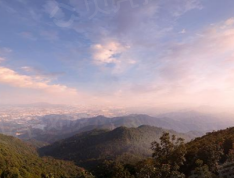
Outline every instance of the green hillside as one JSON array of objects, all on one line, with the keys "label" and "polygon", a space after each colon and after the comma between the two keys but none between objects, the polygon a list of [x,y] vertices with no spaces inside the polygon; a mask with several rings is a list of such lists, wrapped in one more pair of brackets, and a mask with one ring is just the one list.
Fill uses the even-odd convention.
[{"label": "green hillside", "polygon": [[[87,168],[94,167],[105,160],[111,160],[118,161],[124,163],[135,163],[147,157],[151,156],[152,152],[150,148],[152,142],[159,139],[162,134],[165,130],[164,129],[150,126],[141,126],[137,128],[132,128],[120,127],[111,131],[107,130],[95,130],[79,134],[64,140],[55,143],[49,146],[41,148],[40,151],[43,155],[46,155],[61,159],[74,161],[78,165]],[[180,134],[173,131],[167,131],[169,133],[177,135],[184,138],[188,141],[190,138],[184,134]]]},{"label": "green hillside", "polygon": [[205,136],[198,138],[186,144],[187,150],[186,158],[187,160],[185,165],[182,170],[188,173],[196,167],[196,162],[198,159],[203,161],[204,164],[208,165],[208,166],[212,172],[217,173],[217,165],[225,162],[231,159],[231,160],[234,159],[234,127],[230,128],[227,128],[227,129],[214,132],[207,133]]},{"label": "green hillside", "polygon": [[31,146],[16,138],[10,136],[0,135],[0,177],[3,178],[81,178],[88,177],[88,173],[83,169],[76,166],[72,163],[63,161],[56,160],[52,158],[46,158],[48,157],[40,158],[35,149]]}]

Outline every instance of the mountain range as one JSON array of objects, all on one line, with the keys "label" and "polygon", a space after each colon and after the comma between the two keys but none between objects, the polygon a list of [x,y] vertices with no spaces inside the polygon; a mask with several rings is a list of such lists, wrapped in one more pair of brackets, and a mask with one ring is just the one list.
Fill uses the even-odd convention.
[{"label": "mountain range", "polygon": [[[191,174],[197,167],[197,160],[201,160],[204,165],[204,169],[211,171],[213,175],[217,175],[217,171],[215,165],[222,164],[228,160],[233,149],[234,137],[234,127],[219,131],[208,131],[214,129],[224,127],[227,125],[232,125],[232,120],[221,120],[220,117],[215,117],[213,121],[211,116],[206,116],[199,113],[171,113],[155,117],[151,117],[147,115],[131,115],[120,117],[109,118],[102,116],[72,121],[60,118],[53,120],[53,117],[47,121],[44,117],[42,121],[47,124],[44,130],[38,129],[31,130],[31,138],[26,135],[22,135],[27,142],[18,139],[10,136],[0,135],[0,177],[6,178],[15,176],[21,178],[43,178],[47,177],[70,178],[81,178],[93,177],[88,171],[93,172],[96,176],[96,170],[103,170],[99,169],[99,165],[105,165],[107,160],[109,165],[113,164],[122,169],[127,169],[134,177],[137,167],[135,167],[138,163],[145,164],[142,160],[150,161],[152,156],[151,143],[154,141],[161,142],[160,138],[164,132],[186,139],[186,148],[185,163],[180,169],[186,176]],[[192,128],[203,130],[203,132],[206,127],[208,132],[202,137],[198,137],[201,133],[196,131],[192,131]],[[188,129],[186,133],[182,133],[175,131],[169,128]],[[34,148],[36,144],[38,149]],[[156,125],[161,127],[152,126]]]},{"label": "mountain range", "polygon": [[90,131],[94,129],[107,129],[112,130],[118,127],[124,126],[127,127],[138,127],[142,125],[146,125],[164,128],[165,129],[169,129],[184,133],[191,136],[196,137],[201,136],[210,131],[224,129],[231,126],[234,126],[234,121],[226,116],[214,116],[210,114],[206,114],[195,112],[178,112],[174,113],[161,114],[156,117],[140,114],[136,115],[136,114],[118,117],[109,118],[104,116],[100,116],[75,120],[70,120],[54,115],[40,118],[40,121],[45,125],[44,129],[32,129],[28,132],[20,136],[20,138],[25,139],[33,139],[42,142],[48,143],[52,143],[61,139],[64,139],[76,134],[83,132]]}]

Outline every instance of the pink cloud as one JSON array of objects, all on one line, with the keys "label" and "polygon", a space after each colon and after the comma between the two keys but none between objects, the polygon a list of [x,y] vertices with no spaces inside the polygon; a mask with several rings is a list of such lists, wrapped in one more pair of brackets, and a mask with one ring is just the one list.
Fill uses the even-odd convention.
[{"label": "pink cloud", "polygon": [[16,72],[8,68],[0,66],[0,83],[3,83],[14,87],[23,88],[33,89],[40,90],[47,92],[54,93],[62,93],[64,92],[68,94],[69,95],[76,95],[77,93],[76,89],[70,88],[64,85],[58,85],[60,84],[54,85],[56,84],[50,84],[44,79],[40,77],[35,77],[24,75],[19,74]]}]

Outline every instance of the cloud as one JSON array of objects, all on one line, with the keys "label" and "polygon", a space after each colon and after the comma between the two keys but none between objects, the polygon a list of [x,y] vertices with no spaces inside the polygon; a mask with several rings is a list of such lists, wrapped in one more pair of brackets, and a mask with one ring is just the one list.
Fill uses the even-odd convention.
[{"label": "cloud", "polygon": [[49,84],[47,80],[47,79],[35,76],[35,77],[24,75],[19,74],[13,70],[5,67],[1,67],[0,65],[0,83],[2,83],[15,87],[20,88],[24,88],[40,90],[51,93],[65,93],[68,95],[76,95],[77,93],[76,89],[70,88],[64,85],[54,84]]},{"label": "cloud", "polygon": [[229,26],[234,24],[234,18],[231,18],[225,21],[225,25]]},{"label": "cloud", "polygon": [[5,58],[0,57],[0,63],[6,60],[5,59]]},{"label": "cloud", "polygon": [[[73,7],[77,11],[68,10],[62,7],[55,1],[50,2],[47,6],[47,12],[51,15],[52,12],[56,12],[52,18],[54,20],[59,19],[67,19],[79,13],[80,19],[75,20],[69,25],[69,29],[74,29],[79,35],[83,35],[91,44],[92,61],[94,59],[95,64],[108,66],[113,69],[108,71],[113,75],[126,71],[132,68],[133,64],[146,65],[145,59],[147,62],[150,54],[156,56],[154,51],[165,42],[162,42],[175,35],[173,31],[174,26],[179,17],[191,10],[195,9],[200,10],[201,8],[200,0],[177,0],[172,4],[170,0],[150,1],[141,0],[135,1],[133,6],[130,2],[132,1],[123,1],[115,0],[113,4],[109,3],[107,4],[108,8],[102,3],[95,5],[90,1],[88,8],[84,1],[80,1],[70,0],[69,6]],[[118,10],[115,10],[115,4],[119,5]],[[95,13],[95,15],[91,18],[89,16]],[[131,48],[126,49],[127,46],[131,46]],[[104,72],[107,71],[105,67]]]},{"label": "cloud", "polygon": [[98,44],[92,45],[91,49],[93,58],[95,63],[100,64],[117,63],[118,63],[118,59],[119,57],[128,47],[123,46],[116,42],[112,41],[102,45],[103,44]]},{"label": "cloud", "polygon": [[178,33],[182,34],[185,34],[187,32],[184,28],[183,30]]},{"label": "cloud", "polygon": [[[74,20],[78,20],[79,14],[80,13],[76,13],[76,8],[75,10],[72,6],[68,6],[70,5],[64,3],[60,3],[54,0],[48,0],[44,6],[45,13],[46,12],[47,12],[55,25],[59,27],[66,28],[70,28],[72,25],[74,21]],[[64,11],[64,10],[71,12],[69,13],[73,13],[72,15],[67,17],[65,12]],[[75,14],[77,15],[74,15]]]},{"label": "cloud", "polygon": [[[233,87],[234,55],[234,18],[230,18],[222,22],[207,26],[203,25],[208,21],[199,21],[199,25],[183,24],[189,20],[195,20],[195,14],[202,9],[201,0],[174,0],[162,0],[152,1],[138,0],[132,5],[130,0],[123,1],[119,0],[114,0],[114,5],[107,1],[106,6],[102,0],[97,4],[92,4],[96,1],[70,0],[64,4],[58,3],[62,1],[51,0],[46,2],[44,10],[47,14],[46,22],[51,28],[47,31],[41,31],[49,28],[39,28],[40,36],[44,39],[51,41],[70,39],[61,44],[56,42],[55,50],[61,49],[62,57],[68,66],[61,66],[66,70],[73,69],[64,77],[75,86],[79,97],[71,97],[72,101],[78,102],[82,99],[91,103],[111,104],[115,105],[141,106],[145,105],[154,106],[169,104],[176,106],[182,103],[186,106],[203,104],[233,106],[232,96],[234,95]],[[22,89],[39,90],[44,92],[55,91],[64,96],[75,90],[65,85],[53,85],[53,73],[27,66],[23,66],[20,72],[4,67],[4,75],[1,75],[1,82]],[[76,78],[82,81],[84,92],[80,92]],[[194,32],[194,30],[201,26],[205,27]],[[64,33],[58,33],[60,27]],[[25,36],[30,38],[30,34],[25,33]],[[116,9],[116,4],[119,4],[119,9]],[[9,78],[2,77],[7,75]]]},{"label": "cloud", "polygon": [[160,66],[154,71],[155,65],[149,65],[147,69],[156,75],[153,82],[134,87],[132,88],[140,88],[137,91],[147,98],[156,98],[160,101],[164,101],[168,103],[175,103],[179,101],[193,105],[200,105],[205,104],[215,106],[228,106],[233,107],[234,103],[231,99],[234,95],[233,85],[234,55],[234,24],[226,26],[226,21],[205,28],[199,32],[200,36],[192,36],[179,43],[168,43],[163,52],[161,57],[157,59],[160,63]]},{"label": "cloud", "polygon": [[[164,38],[168,38],[173,35],[173,29],[177,19],[189,11],[195,9],[201,10],[201,5],[200,0],[177,0],[172,4],[170,0],[148,1],[143,0],[135,1],[119,1],[121,0],[107,1],[106,5],[103,0],[95,4],[96,1],[90,1],[80,0],[82,1],[71,0],[66,3],[59,3],[59,1],[49,0],[44,7],[46,12],[55,26],[74,30],[90,44],[92,56],[91,60],[100,67],[101,66],[107,65],[114,70],[109,70],[112,74],[121,73],[120,71],[126,71],[126,69],[130,69],[132,65],[138,63],[141,58],[148,58],[142,53],[147,53],[150,48],[152,49],[161,44]],[[131,46],[131,49],[126,49],[127,46]]]},{"label": "cloud", "polygon": [[[168,7],[169,11],[171,6],[172,9],[171,10],[172,15],[176,17],[179,17],[185,13],[191,10],[196,9],[201,9],[204,7],[201,5],[201,1],[197,0],[175,0],[177,1],[172,4],[170,4],[169,9]],[[170,0],[166,0],[166,3],[170,3],[172,2]]]},{"label": "cloud", "polygon": [[24,66],[20,68],[22,69],[26,72],[33,72],[38,71],[36,69],[28,66]]},{"label": "cloud", "polygon": [[65,74],[62,72],[47,72],[39,68],[27,66],[24,66],[20,68],[22,69],[22,70],[28,74],[33,75],[38,77],[36,78],[46,78],[48,82],[49,81],[59,78],[58,77]]},{"label": "cloud", "polygon": [[[227,26],[223,28],[226,22],[218,23],[212,26],[209,26],[199,32],[199,36],[195,35],[189,36],[177,43],[170,42],[163,47],[161,54],[157,59],[153,58],[151,59],[151,63],[147,63],[149,71],[153,71],[152,73],[156,74],[158,80],[169,82],[181,82],[186,83],[183,81],[190,80],[195,82],[198,80],[205,79],[209,80],[213,77],[225,76],[232,67],[234,67],[233,59],[234,43],[234,26]],[[152,70],[156,66],[151,64],[157,60],[160,65],[156,70]]]},{"label": "cloud", "polygon": [[[33,75],[33,76],[21,74],[11,69],[6,67],[0,66],[0,87],[1,91],[0,93],[1,99],[1,103],[12,103],[16,104],[17,103],[21,104],[24,103],[43,102],[47,102],[56,104],[60,103],[61,104],[65,104],[72,105],[81,103],[85,106],[92,106],[98,101],[105,104],[105,99],[95,95],[91,92],[80,90],[79,91],[75,88],[69,87],[65,85],[61,84],[52,84],[52,76]],[[23,69],[30,73],[35,72],[34,69],[27,66],[23,67]]]},{"label": "cloud", "polygon": [[[107,1],[107,5],[102,1],[91,1],[89,2],[84,0],[80,1],[70,0],[68,4],[59,3],[54,0],[49,0],[45,6],[45,10],[49,15],[54,24],[59,27],[65,27],[73,29],[85,36],[95,44],[101,43],[102,39],[111,38],[116,40],[120,43],[125,42],[132,45],[132,44],[139,45],[147,43],[155,43],[156,39],[165,35],[173,28],[173,25],[178,18],[187,12],[194,9],[201,9],[200,0],[177,0],[172,4],[170,0],[148,1],[145,0],[133,1],[128,0],[124,1],[117,0],[111,1]],[[164,16],[163,19],[160,17]]]},{"label": "cloud", "polygon": [[[233,48],[234,44],[233,31],[233,19],[231,18],[198,31],[186,33],[184,26],[179,26],[178,20],[189,11],[202,10],[201,0],[175,0],[172,4],[170,0],[148,1],[148,4],[144,4],[145,1],[141,0],[134,6],[128,1],[121,1],[118,11],[112,6],[108,3],[108,8],[103,4],[99,4],[99,9],[90,1],[88,9],[86,4],[82,1],[70,0],[68,5],[74,9],[68,9],[55,1],[50,1],[46,4],[45,8],[54,24],[58,27],[64,27],[75,30],[78,34],[88,41],[90,45],[91,58],[86,57],[98,67],[102,69],[99,75],[118,77],[117,84],[112,87],[108,87],[108,83],[102,85],[109,88],[102,91],[103,94],[93,91],[100,100],[120,104],[128,100],[130,105],[140,104],[158,105],[165,103],[185,103],[194,104],[209,103],[218,104],[218,100],[211,96],[218,96],[220,105],[224,103],[233,104],[226,98],[232,93],[230,82],[233,77]],[[78,12],[80,16],[79,20],[71,17],[76,17]],[[182,31],[178,30],[179,27]]]},{"label": "cloud", "polygon": [[12,52],[12,49],[6,47],[2,47],[2,49],[0,46],[0,54],[7,54]]},{"label": "cloud", "polygon": [[0,1],[0,7],[1,5],[4,9],[6,11],[13,14],[16,14],[17,12],[15,9],[4,1]]},{"label": "cloud", "polygon": [[136,62],[129,53],[129,50],[131,53],[131,47],[126,45],[123,45],[115,41],[111,40],[107,40],[102,44],[96,44],[91,46],[91,51],[94,64],[95,64],[105,70],[102,71],[104,71],[111,72],[112,75],[120,75],[125,72],[131,67],[137,64],[136,63]]},{"label": "cloud", "polygon": [[[226,21],[225,21],[208,26],[182,39],[178,42],[169,42],[163,45],[163,48],[157,49],[155,46],[155,51],[145,56],[145,58],[140,59],[141,56],[137,58],[137,68],[130,72],[134,79],[124,78],[126,81],[119,80],[117,85],[115,85],[113,92],[104,92],[103,97],[107,103],[114,103],[117,105],[125,104],[125,106],[136,106],[145,107],[143,106],[158,107],[162,106],[171,107],[198,107],[202,105],[206,105],[216,107],[220,109],[224,107],[234,107],[234,103],[233,99],[234,95],[234,25],[226,25]],[[197,37],[196,33],[202,34]],[[126,50],[123,54],[128,53]],[[144,50],[144,54],[148,51]]]}]

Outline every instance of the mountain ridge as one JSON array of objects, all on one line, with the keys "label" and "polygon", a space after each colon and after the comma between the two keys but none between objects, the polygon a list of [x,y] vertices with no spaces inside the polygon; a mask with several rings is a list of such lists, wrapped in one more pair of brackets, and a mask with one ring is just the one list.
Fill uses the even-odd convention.
[{"label": "mountain ridge", "polygon": [[168,132],[184,138],[188,141],[192,139],[184,134],[176,132],[172,130],[166,130],[161,128],[150,126],[143,125],[136,128],[119,127],[112,130],[101,130],[97,129],[77,134],[71,137],[54,143],[48,146],[40,148],[39,151],[41,155],[51,156],[60,159],[68,160],[73,161],[78,165],[87,168],[91,168],[95,165],[107,159],[112,160],[116,160],[127,163],[134,163],[141,160],[146,157],[151,155],[151,151],[150,146],[152,142],[156,140],[158,141],[163,132]]}]

